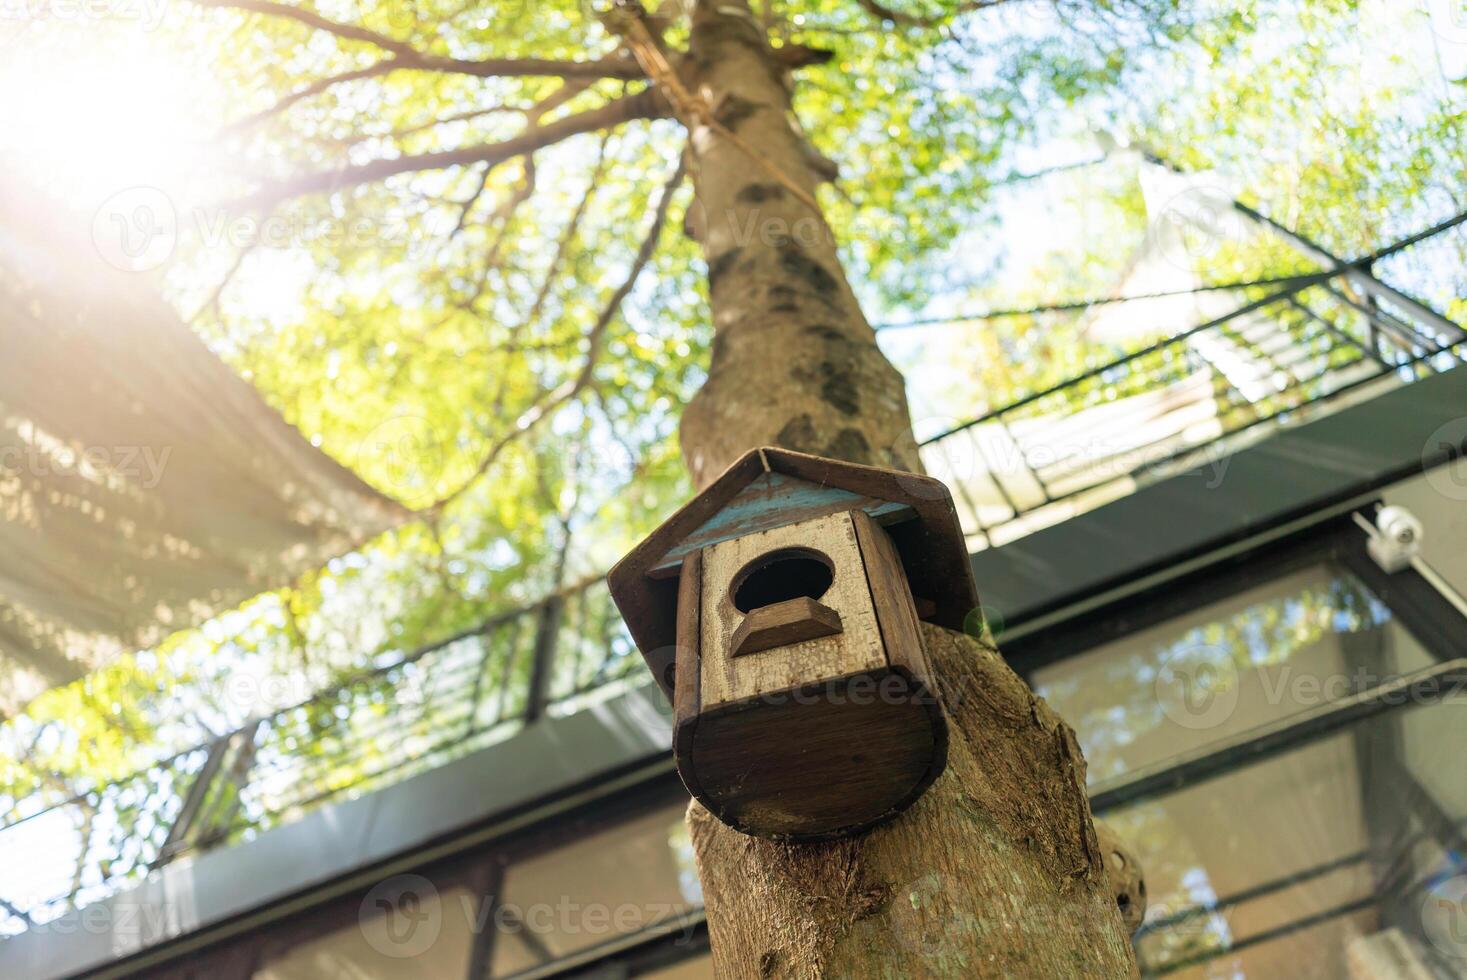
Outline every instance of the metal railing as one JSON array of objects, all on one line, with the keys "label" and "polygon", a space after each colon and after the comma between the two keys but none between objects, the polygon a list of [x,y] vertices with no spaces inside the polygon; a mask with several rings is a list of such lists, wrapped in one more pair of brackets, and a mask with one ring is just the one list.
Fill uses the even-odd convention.
[{"label": "metal railing", "polygon": [[243,840],[331,801],[361,795],[499,741],[547,713],[567,712],[646,676],[642,661],[611,600],[603,578],[570,587],[530,606],[491,617],[473,629],[412,652],[387,665],[357,674],[299,703],[257,719],[208,744],[189,749],[127,777],[80,791],[50,790],[13,802],[0,830],[0,935],[14,933],[99,899],[180,856]]},{"label": "metal railing", "polygon": [[[547,713],[566,712],[648,677],[601,578],[570,587],[532,605],[490,617],[475,628],[401,657],[117,781],[84,789],[60,787],[6,802],[0,830],[0,935],[14,933],[101,898],[180,856],[240,841],[292,819],[324,803],[369,792],[501,740]],[[1438,314],[1427,315],[1374,278],[1373,265],[1467,222],[1467,213],[1372,256],[1274,285],[1240,288],[1247,298],[1234,310],[965,423],[923,443],[928,471],[948,481],[974,546],[992,545],[1091,507],[1184,466],[1236,450],[1238,441],[1462,362],[1467,332]],[[1362,289],[1362,277],[1382,290]]]},{"label": "metal railing", "polygon": [[[921,443],[924,466],[951,487],[965,531],[974,549],[1001,544],[1123,496],[1145,484],[1225,456],[1280,425],[1292,424],[1378,394],[1381,390],[1457,366],[1467,355],[1467,331],[1435,310],[1379,280],[1372,271],[1377,263],[1403,256],[1467,222],[1466,213],[1361,259],[1344,262],[1290,232],[1287,241],[1327,268],[1274,285],[1238,286],[1235,306],[1223,314],[954,427]],[[1238,203],[1237,208],[1262,224],[1267,220]]]}]

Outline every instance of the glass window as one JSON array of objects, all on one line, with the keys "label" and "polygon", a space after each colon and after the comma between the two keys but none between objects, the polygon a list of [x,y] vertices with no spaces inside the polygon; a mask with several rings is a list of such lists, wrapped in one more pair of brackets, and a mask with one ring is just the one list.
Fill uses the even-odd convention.
[{"label": "glass window", "polygon": [[615,945],[621,937],[651,929],[665,930],[691,938],[694,922],[685,918],[701,909],[702,900],[684,820],[685,803],[679,803],[533,858],[514,863],[508,870],[494,918],[496,930],[490,976],[505,979],[565,957]]},{"label": "glass window", "polygon": [[474,929],[476,897],[463,887],[439,890],[416,876],[403,876],[403,886],[384,899],[381,914],[375,914],[371,893],[351,925],[295,946],[287,952],[269,959],[253,980],[459,980],[467,974]]},{"label": "glass window", "polygon": [[[1210,978],[1467,977],[1467,928],[1457,942],[1453,928],[1467,926],[1467,888],[1467,853],[1461,849],[1467,810],[1459,752],[1467,734],[1467,697],[1452,702],[1404,707],[1328,737],[1149,800],[1117,807],[1101,815],[1137,851],[1145,870],[1150,908],[1136,944],[1144,975]],[[1377,959],[1397,964],[1395,971],[1370,972],[1359,964]]]},{"label": "glass window", "polygon": [[584,964],[625,949],[629,938],[657,935],[690,958],[652,975],[674,980],[712,977],[707,954],[697,954],[702,901],[684,820],[685,804],[681,800],[550,850],[514,861],[506,869],[497,899],[490,905],[473,888],[433,882],[419,874],[399,874],[376,884],[361,901],[342,911],[350,922],[267,958],[252,980],[465,980],[476,957],[487,955],[491,980],[554,972],[569,956]]},{"label": "glass window", "polygon": [[1258,726],[1278,720],[1433,664],[1433,658],[1357,577],[1338,565],[1325,563],[1288,574],[1035,671],[1034,687],[1077,732],[1093,783],[1165,761]]},{"label": "glass window", "polygon": [[677,964],[638,975],[643,980],[713,980],[714,975],[710,956],[705,954]]}]

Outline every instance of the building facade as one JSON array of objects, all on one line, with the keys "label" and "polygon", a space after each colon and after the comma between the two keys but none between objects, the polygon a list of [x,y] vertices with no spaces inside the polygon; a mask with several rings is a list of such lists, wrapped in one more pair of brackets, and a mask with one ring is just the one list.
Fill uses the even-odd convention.
[{"label": "building facade", "polygon": [[[1467,396],[1461,330],[1398,305],[1380,282],[1352,265],[1297,283],[1226,316],[928,440],[927,468],[953,486],[971,546],[982,617],[1010,663],[1076,730],[1088,762],[1092,810],[1126,838],[1145,865],[1151,911],[1134,941],[1146,977],[1467,977]],[[596,580],[379,667],[86,798],[109,836],[93,858],[66,857],[53,895],[7,904],[0,976],[264,980],[711,976],[700,892],[682,820],[687,798],[671,765],[669,712]],[[26,812],[0,830],[6,862],[47,862],[45,822],[65,819],[66,802]],[[1293,318],[1247,319],[1271,303],[1290,307]]]}]

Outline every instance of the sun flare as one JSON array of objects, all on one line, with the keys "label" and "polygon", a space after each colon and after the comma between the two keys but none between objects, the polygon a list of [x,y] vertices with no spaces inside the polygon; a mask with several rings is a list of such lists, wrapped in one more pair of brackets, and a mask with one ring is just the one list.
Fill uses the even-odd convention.
[{"label": "sun flare", "polygon": [[28,19],[0,24],[0,86],[14,95],[0,101],[0,158],[9,171],[78,207],[91,207],[129,187],[180,188],[198,177],[207,160],[207,140],[216,125],[209,74],[197,63],[191,63],[164,31],[147,29],[147,22],[78,22]]}]

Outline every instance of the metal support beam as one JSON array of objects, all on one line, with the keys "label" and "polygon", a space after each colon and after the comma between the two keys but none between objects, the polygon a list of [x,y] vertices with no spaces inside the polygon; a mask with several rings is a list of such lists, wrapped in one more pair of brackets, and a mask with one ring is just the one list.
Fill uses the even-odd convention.
[{"label": "metal support beam", "polygon": [[[1345,279],[1368,296],[1386,301],[1404,309],[1424,323],[1456,340],[1467,337],[1466,329],[1420,301],[1384,283],[1372,273],[1368,262],[1351,263],[1331,253],[1313,241],[1234,199],[1231,204],[1238,213],[1277,236],[1303,255],[1323,267],[1340,270]],[[1150,148],[1145,148],[1142,153],[1149,162],[1177,174],[1188,173]]]},{"label": "metal support beam", "polygon": [[557,593],[544,603],[538,616],[533,653],[533,659],[525,709],[525,722],[533,722],[542,716],[549,699],[549,689],[554,658],[565,600],[563,595]]},{"label": "metal support beam", "polygon": [[149,870],[155,870],[166,864],[185,846],[194,828],[194,824],[228,752],[233,737],[233,733],[218,739],[211,745],[208,756],[190,785],[179,812],[173,821],[156,857],[149,866]]},{"label": "metal support beam", "polygon": [[[1343,277],[1363,293],[1377,300],[1383,300],[1405,311],[1434,330],[1451,338],[1460,339],[1467,336],[1467,330],[1429,306],[1383,282],[1367,269],[1359,266],[1346,266]],[[1233,206],[1238,212],[1277,236],[1303,255],[1324,267],[1330,268],[1346,265],[1345,261],[1302,235],[1287,228],[1235,199]]]}]

